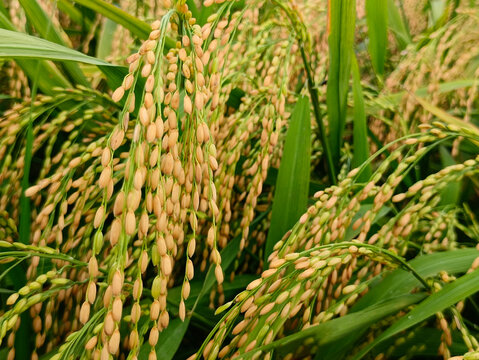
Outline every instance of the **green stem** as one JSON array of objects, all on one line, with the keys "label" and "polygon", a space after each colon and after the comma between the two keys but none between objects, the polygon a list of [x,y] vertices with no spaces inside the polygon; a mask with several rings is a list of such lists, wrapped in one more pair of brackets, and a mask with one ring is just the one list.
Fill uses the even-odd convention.
[{"label": "green stem", "polygon": [[304,50],[303,44],[300,44],[300,48],[305,70],[307,75],[308,81],[308,88],[313,106],[314,114],[318,127],[319,137],[321,141],[326,159],[327,164],[327,168],[328,174],[331,184],[336,185],[337,183],[335,168],[332,158],[332,156],[327,137],[319,103],[319,96],[311,73],[311,69]]}]

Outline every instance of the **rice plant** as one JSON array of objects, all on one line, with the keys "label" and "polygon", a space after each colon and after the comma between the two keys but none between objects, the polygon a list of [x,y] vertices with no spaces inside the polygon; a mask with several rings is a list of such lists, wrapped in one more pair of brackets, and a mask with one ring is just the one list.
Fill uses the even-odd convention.
[{"label": "rice plant", "polygon": [[123,1],[87,0],[7,0],[0,5],[0,179],[0,358],[41,360],[180,359],[479,359],[479,270],[479,96],[479,13],[476,0],[397,1],[393,0],[204,0]]}]

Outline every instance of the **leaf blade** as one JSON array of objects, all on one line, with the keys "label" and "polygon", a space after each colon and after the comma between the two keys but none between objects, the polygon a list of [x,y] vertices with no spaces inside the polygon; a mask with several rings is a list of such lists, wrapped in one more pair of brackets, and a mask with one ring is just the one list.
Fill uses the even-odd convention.
[{"label": "leaf blade", "polygon": [[327,92],[326,96],[328,112],[328,116],[330,135],[330,146],[332,154],[332,159],[334,164],[339,164],[343,133],[346,121],[347,99],[349,88],[349,81],[354,40],[354,36],[356,15],[355,1],[351,0],[329,0],[330,26],[331,31],[328,38],[329,46],[329,65]]},{"label": "leaf blade", "polygon": [[388,11],[387,7],[388,5],[386,1],[382,0],[366,0],[366,16],[368,28],[369,43],[368,47],[373,67],[377,75],[382,77],[384,74],[384,67],[386,58],[387,44],[387,18]]},{"label": "leaf blade", "polygon": [[[355,56],[353,56],[352,67],[354,108],[353,119],[353,147],[354,151],[353,153],[352,168],[358,168],[368,159],[370,154],[369,152],[367,128],[367,122],[365,110],[364,99],[360,78],[359,68]],[[370,163],[361,172],[359,175],[359,181],[367,181],[370,177],[372,172]]]},{"label": "leaf blade", "polygon": [[309,98],[303,96],[298,99],[292,114],[290,126],[287,133],[282,157],[277,179],[273,203],[270,229],[269,229],[265,247],[265,261],[273,249],[275,243],[294,225],[306,209],[309,189],[311,146],[311,128],[310,107]]},{"label": "leaf blade", "polygon": [[3,29],[0,29],[0,58],[43,59],[57,61],[74,61],[87,63],[95,65],[110,66],[115,66],[107,62],[81,53],[75,50],[69,48],[46,40],[22,33]]},{"label": "leaf blade", "polygon": [[378,344],[394,335],[411,327],[425,320],[431,316],[460,301],[479,291],[479,271],[475,271],[465,275],[453,282],[446,285],[439,291],[429,296],[406,315],[402,317],[391,326],[371,343],[369,344],[354,357],[355,360],[359,360]]}]

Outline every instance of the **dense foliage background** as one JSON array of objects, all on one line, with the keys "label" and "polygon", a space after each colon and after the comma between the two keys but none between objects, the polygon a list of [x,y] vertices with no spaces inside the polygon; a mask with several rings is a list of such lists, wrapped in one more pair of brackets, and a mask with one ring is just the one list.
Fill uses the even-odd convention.
[{"label": "dense foliage background", "polygon": [[479,9],[476,0],[275,0],[205,1],[5,0],[0,5],[0,359],[6,359],[301,359],[478,359],[479,211]]}]

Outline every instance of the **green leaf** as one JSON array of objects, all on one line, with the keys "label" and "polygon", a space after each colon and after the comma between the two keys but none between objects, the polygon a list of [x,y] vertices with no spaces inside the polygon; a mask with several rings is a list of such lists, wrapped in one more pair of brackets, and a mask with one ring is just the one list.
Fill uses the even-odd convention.
[{"label": "green leaf", "polygon": [[387,0],[388,22],[388,26],[395,36],[397,42],[400,50],[404,50],[412,41],[411,37],[408,30],[407,26],[404,22],[394,0]]},{"label": "green leaf", "polygon": [[[463,249],[431,254],[417,257],[408,263],[414,268],[421,277],[426,278],[433,276],[442,271],[452,275],[465,272],[471,265],[475,258],[479,256],[479,251],[474,248]],[[352,307],[351,311],[358,311],[370,305],[402,294],[408,293],[416,287],[421,286],[418,280],[409,272],[403,269],[399,269],[387,275],[378,285],[371,288],[369,292],[363,297]]]},{"label": "green leaf", "polygon": [[[360,80],[360,74],[356,58],[354,55],[352,63],[353,93],[354,102],[353,125],[353,147],[354,151],[353,154],[352,167],[356,168],[362,165],[369,157],[369,152],[367,128],[367,121],[365,111],[363,92]],[[369,163],[359,175],[359,181],[367,182],[371,175],[371,166]]]},{"label": "green leaf", "polygon": [[265,260],[268,258],[274,246],[282,237],[298,220],[301,215],[306,211],[308,197],[309,187],[311,152],[311,129],[310,106],[308,97],[302,96],[298,100],[293,111],[289,128],[287,132],[284,148],[276,184],[272,209],[271,225],[269,229],[265,247]]},{"label": "green leaf", "polygon": [[112,45],[114,33],[117,27],[117,23],[107,18],[103,25],[100,35],[99,39],[99,43],[97,47],[97,51],[96,55],[98,58],[105,59],[111,54]]},{"label": "green leaf", "polygon": [[366,14],[368,29],[369,42],[368,46],[371,59],[376,74],[382,77],[384,74],[384,66],[386,58],[387,44],[387,17],[388,11],[387,7],[388,5],[386,1],[382,0],[366,0]]},{"label": "green leaf", "polygon": [[334,164],[339,164],[343,133],[346,121],[347,101],[349,86],[350,73],[353,50],[355,26],[356,14],[356,1],[352,0],[330,0],[329,4],[330,16],[330,26],[331,32],[329,36],[329,66],[327,92],[327,105],[330,136],[330,145],[332,156],[332,160]]},{"label": "green leaf", "polygon": [[248,352],[238,357],[238,359],[250,359],[258,350],[267,351],[274,349],[277,355],[285,355],[300,346],[305,342],[312,343],[321,346],[338,340],[345,339],[350,335],[377,322],[386,317],[394,314],[406,307],[418,302],[424,298],[425,294],[412,294],[395,298],[382,303],[373,305],[362,311],[344,316],[300,331]]},{"label": "green leaf", "polygon": [[406,315],[402,317],[357,354],[354,359],[358,360],[365,356],[371,349],[381,342],[423,321],[437,313],[449,307],[479,291],[479,271],[475,271],[461,277],[453,282],[446,285],[439,291],[433,294],[428,297]]},{"label": "green leaf", "polygon": [[[75,0],[76,3],[84,6],[108,18],[127,29],[136,36],[142,39],[147,39],[151,31],[150,25],[133,16],[113,5],[102,0]],[[165,43],[165,49],[174,48],[176,44],[174,40],[166,36]]]},{"label": "green leaf", "polygon": [[[53,94],[53,87],[71,87],[71,85],[64,77],[54,64],[43,61],[30,60],[18,58],[19,59],[15,59],[16,62],[30,79],[37,77],[38,88],[46,94]],[[12,31],[16,30],[8,18],[2,13],[0,13],[0,28]],[[37,70],[37,65],[38,67],[38,73]]]},{"label": "green leaf", "polygon": [[180,346],[187,329],[191,318],[187,317],[184,322],[177,318],[171,321],[170,322],[167,328],[162,331],[159,336],[158,341],[155,348],[157,355],[157,359],[171,360]]},{"label": "green leaf", "polygon": [[[444,271],[452,275],[465,272],[470,266],[479,253],[474,247],[457,250],[420,256],[409,262],[409,265],[414,268],[421,277],[426,278],[437,275],[440,271]],[[368,308],[373,304],[377,304],[410,293],[415,288],[421,285],[417,278],[407,271],[403,269],[399,269],[387,275],[377,284],[371,286],[369,292],[365,295],[351,308],[350,313],[354,313]],[[344,355],[350,353],[351,348],[363,335],[364,331],[359,331],[349,335],[347,342],[343,341],[340,347],[329,345],[323,349],[328,354],[328,358],[334,358],[339,359],[344,357]]]},{"label": "green leaf", "polygon": [[[54,43],[68,47],[68,45],[64,39],[67,36],[59,31],[61,30],[56,29],[49,17],[40,6],[36,0],[19,0],[22,7],[25,12],[27,18],[40,35],[41,37]],[[77,63],[65,63],[64,67],[69,76],[78,84],[88,87],[91,87]]]},{"label": "green leaf", "polygon": [[148,24],[131,15],[117,7],[111,4],[101,0],[75,0],[75,3],[79,4],[88,8],[104,16],[121,25],[132,32],[134,35],[144,39],[148,38],[151,28]]},{"label": "green leaf", "polygon": [[[461,191],[461,182],[455,181],[449,183],[440,191],[441,200],[439,205],[443,206],[448,205],[455,205],[459,202]],[[448,150],[443,146],[439,146],[439,152],[443,168],[454,165],[457,163],[454,160],[454,159]]]},{"label": "green leaf", "polygon": [[87,63],[96,65],[109,66],[115,66],[104,61],[81,53],[71,49],[37,37],[18,32],[0,29],[0,58],[11,58],[15,59],[19,58],[38,59],[46,59],[56,61],[74,61]]}]

